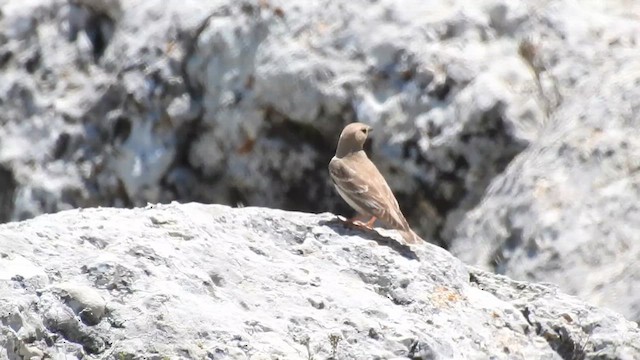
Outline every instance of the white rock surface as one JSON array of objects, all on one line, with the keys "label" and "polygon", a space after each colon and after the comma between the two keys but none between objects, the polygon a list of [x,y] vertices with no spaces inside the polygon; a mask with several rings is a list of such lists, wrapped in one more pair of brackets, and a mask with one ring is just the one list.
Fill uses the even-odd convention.
[{"label": "white rock surface", "polygon": [[629,319],[640,322],[640,253],[640,174],[640,133],[639,129],[640,87],[631,84],[640,83],[640,48],[617,59],[619,66],[603,65],[600,74],[581,80],[580,93],[589,96],[567,99],[542,139],[518,156],[504,173],[493,182],[482,204],[468,214],[460,226],[458,236],[452,243],[451,251],[465,261],[517,279],[531,281],[548,281],[558,284],[563,290],[601,306],[607,306],[622,313]]},{"label": "white rock surface", "polygon": [[0,220],[23,219],[45,212],[95,205],[128,206],[175,199],[232,204],[258,205],[299,210],[350,212],[329,183],[325,170],[342,126],[355,119],[375,125],[374,158],[388,177],[412,223],[426,237],[441,243],[464,211],[476,203],[489,182],[536,134],[544,116],[533,74],[517,52],[519,42],[534,29],[541,30],[547,14],[536,2],[515,7],[508,1],[466,2],[382,1],[324,2],[292,1],[196,1],[166,2],[158,0],[104,1],[33,0],[27,3],[2,2],[0,59],[2,66],[0,98],[12,99],[2,104],[0,180],[8,184],[1,200]]},{"label": "white rock surface", "polygon": [[620,0],[603,6],[592,1],[513,2],[506,0],[466,1],[353,1],[346,3],[326,1],[203,1],[33,0],[28,2],[2,1],[0,35],[7,40],[0,44],[0,98],[11,99],[3,103],[0,133],[0,183],[6,184],[0,198],[0,220],[23,219],[45,212],[95,205],[126,206],[178,199],[231,204],[260,205],[297,210],[350,212],[327,181],[326,168],[342,126],[353,119],[368,122],[377,127],[372,156],[384,172],[412,223],[426,239],[447,245],[465,213],[480,201],[488,184],[527,145],[537,140],[546,120],[575,88],[576,79],[594,72],[637,42],[638,19],[632,16],[638,7]]},{"label": "white rock surface", "polygon": [[[639,320],[637,225],[637,136],[640,6],[639,1],[551,0],[348,1],[264,0],[170,1],[152,0],[0,0],[0,223],[73,208],[100,206],[129,207],[174,200],[247,205],[352,215],[332,188],[325,169],[343,124],[357,119],[376,126],[371,155],[388,179],[412,225],[427,240],[449,247],[467,262],[519,278],[556,282],[564,290]],[[30,267],[23,259],[14,259],[15,266]]]},{"label": "white rock surface", "polygon": [[[173,359],[531,359],[633,359],[640,356],[640,331],[635,324],[610,311],[599,309],[562,294],[554,287],[517,282],[468,267],[445,251],[429,244],[411,248],[402,246],[389,237],[398,236],[394,231],[362,232],[347,229],[334,215],[297,213],[261,208],[232,209],[221,205],[175,204],[125,210],[106,208],[67,211],[0,226],[0,266],[7,275],[0,279],[0,359],[44,358]],[[17,261],[29,266],[7,267]]]}]

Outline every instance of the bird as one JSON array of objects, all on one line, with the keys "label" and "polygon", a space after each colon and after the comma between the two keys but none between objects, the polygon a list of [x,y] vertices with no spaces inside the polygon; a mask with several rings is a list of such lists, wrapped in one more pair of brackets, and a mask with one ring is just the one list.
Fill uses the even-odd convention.
[{"label": "bird", "polygon": [[[330,176],[335,188],[342,199],[359,214],[346,222],[371,229],[377,218],[390,228],[398,230],[407,244],[416,244],[424,242],[410,227],[400,208],[396,198],[383,176],[372,161],[368,157],[363,148],[369,134],[374,129],[363,123],[355,122],[347,125],[342,131],[338,141],[335,155],[330,161],[328,167]],[[370,220],[365,223],[356,220],[358,215],[371,216]]]}]

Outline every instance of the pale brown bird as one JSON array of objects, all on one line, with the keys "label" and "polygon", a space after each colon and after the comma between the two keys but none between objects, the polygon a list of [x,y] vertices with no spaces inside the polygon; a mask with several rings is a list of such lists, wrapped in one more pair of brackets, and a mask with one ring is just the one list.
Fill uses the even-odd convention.
[{"label": "pale brown bird", "polygon": [[336,153],[328,165],[331,178],[338,193],[347,203],[361,215],[372,217],[367,223],[356,222],[352,219],[348,221],[371,228],[376,219],[380,219],[384,224],[399,231],[406,242],[410,244],[420,243],[424,241],[416,234],[411,229],[400,209],[397,201],[386,181],[375,165],[369,159],[363,149],[367,137],[372,128],[366,124],[358,123],[351,123],[343,129],[338,142]]}]

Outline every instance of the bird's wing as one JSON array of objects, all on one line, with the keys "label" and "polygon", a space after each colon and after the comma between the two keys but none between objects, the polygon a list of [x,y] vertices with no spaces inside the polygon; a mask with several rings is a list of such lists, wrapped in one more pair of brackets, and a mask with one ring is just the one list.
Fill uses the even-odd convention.
[{"label": "bird's wing", "polygon": [[348,196],[351,201],[363,210],[367,211],[369,215],[375,216],[393,228],[403,228],[408,227],[406,220],[400,210],[396,199],[385,180],[375,166],[368,158],[364,157],[353,161],[348,161],[344,159],[333,159],[329,165],[329,171],[332,179],[335,185],[340,188],[344,196]]},{"label": "bird's wing", "polygon": [[360,195],[369,191],[369,187],[365,182],[361,181],[356,171],[345,165],[343,160],[337,159],[333,159],[329,165],[329,170],[333,183],[348,194]]}]

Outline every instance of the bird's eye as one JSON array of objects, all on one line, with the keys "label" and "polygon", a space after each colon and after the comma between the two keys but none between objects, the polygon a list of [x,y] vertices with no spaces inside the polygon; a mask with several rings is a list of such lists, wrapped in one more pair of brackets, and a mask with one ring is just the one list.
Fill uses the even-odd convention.
[{"label": "bird's eye", "polygon": [[362,128],[361,131],[365,134],[367,134],[368,130],[367,128]]}]

